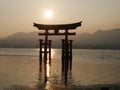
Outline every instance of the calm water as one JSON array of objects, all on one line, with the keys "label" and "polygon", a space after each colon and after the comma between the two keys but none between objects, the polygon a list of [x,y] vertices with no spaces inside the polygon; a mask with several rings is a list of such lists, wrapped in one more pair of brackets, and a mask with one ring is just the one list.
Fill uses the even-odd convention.
[{"label": "calm water", "polygon": [[87,85],[102,84],[120,84],[120,51],[118,50],[92,50],[78,49],[74,49],[73,52],[73,65],[72,72],[68,72],[68,79],[66,85],[65,85],[62,73],[61,72],[61,50],[59,49],[52,49],[52,63],[51,68],[48,64],[47,69],[47,81],[44,80],[44,68],[42,68],[42,73],[39,69],[39,49],[27,49],[1,48],[0,51],[0,90],[8,90],[8,88],[15,87],[25,88],[24,87],[29,88],[29,90],[34,90],[32,89],[41,90],[46,89],[50,90],[54,90],[50,88],[53,88],[55,86],[61,87],[82,85],[87,86]]}]

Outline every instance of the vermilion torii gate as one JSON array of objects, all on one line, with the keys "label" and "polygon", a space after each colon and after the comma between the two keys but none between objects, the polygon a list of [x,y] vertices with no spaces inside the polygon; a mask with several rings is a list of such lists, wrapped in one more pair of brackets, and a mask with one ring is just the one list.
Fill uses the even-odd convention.
[{"label": "vermilion torii gate", "polygon": [[[72,67],[72,40],[69,40],[68,37],[70,35],[74,35],[77,33],[68,31],[71,30],[75,29],[80,26],[81,26],[82,21],[80,22],[68,24],[52,25],[41,24],[33,23],[36,28],[37,26],[38,30],[43,30],[46,32],[42,33],[41,32],[37,35],[44,36],[45,36],[45,40],[41,40],[40,38],[39,42],[40,40],[40,67],[42,64],[42,53],[44,53],[44,65],[46,68],[47,56],[48,56],[47,53],[49,53],[49,62],[51,66],[51,40],[48,40],[48,36],[54,35],[58,36],[61,35],[65,36],[65,39],[62,39],[62,72],[63,72],[67,73],[68,71],[69,63],[70,61],[70,71]],[[43,45],[44,47],[44,51],[42,51]],[[63,31],[64,29],[64,32],[60,32],[61,29]],[[51,30],[53,30],[53,32],[48,32]],[[49,51],[46,50],[49,48]]]}]

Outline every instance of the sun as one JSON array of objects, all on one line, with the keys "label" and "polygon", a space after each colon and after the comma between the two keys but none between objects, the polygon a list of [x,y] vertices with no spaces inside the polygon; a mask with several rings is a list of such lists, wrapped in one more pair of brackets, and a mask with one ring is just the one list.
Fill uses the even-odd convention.
[{"label": "sun", "polygon": [[52,10],[48,9],[44,12],[44,14],[45,18],[49,19],[52,18],[53,14]]}]

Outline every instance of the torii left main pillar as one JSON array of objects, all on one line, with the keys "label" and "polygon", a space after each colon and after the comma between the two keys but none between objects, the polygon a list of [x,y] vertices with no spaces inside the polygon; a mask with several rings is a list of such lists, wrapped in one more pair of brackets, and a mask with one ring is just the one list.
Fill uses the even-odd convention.
[{"label": "torii left main pillar", "polygon": [[[46,66],[48,55],[49,53],[49,65],[51,65],[51,41],[53,40],[48,40],[48,30],[45,30],[44,37],[45,35],[45,39],[44,40],[42,39],[39,40],[39,46],[40,50],[39,53],[39,57],[40,63],[39,61],[40,64],[40,68],[42,65],[42,54],[44,54],[44,66]],[[41,49],[44,47],[44,50]]]}]

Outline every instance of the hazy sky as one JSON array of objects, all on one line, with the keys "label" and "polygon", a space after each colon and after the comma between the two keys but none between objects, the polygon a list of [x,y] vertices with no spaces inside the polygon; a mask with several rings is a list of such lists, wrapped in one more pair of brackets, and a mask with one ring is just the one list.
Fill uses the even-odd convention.
[{"label": "hazy sky", "polygon": [[[0,0],[0,37],[8,36],[9,35],[16,32],[26,32],[37,31],[37,28],[33,27],[33,22],[35,22],[43,24],[49,24],[71,23],[78,22],[82,20],[83,22],[81,27],[77,29],[77,33],[86,32],[94,32],[99,29],[105,29],[120,28],[120,0]],[[50,9],[53,11],[53,15],[51,19],[47,19],[44,17],[44,13],[46,9]]]}]

